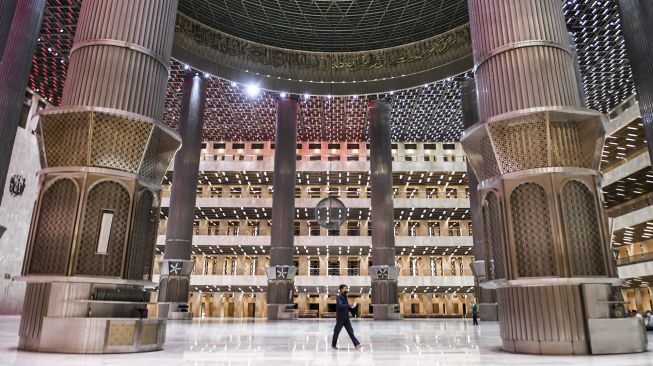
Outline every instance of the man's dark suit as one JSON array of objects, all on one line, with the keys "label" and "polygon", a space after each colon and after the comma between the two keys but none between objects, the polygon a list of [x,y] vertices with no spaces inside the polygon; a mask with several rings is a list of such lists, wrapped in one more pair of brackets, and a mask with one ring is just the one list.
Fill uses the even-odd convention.
[{"label": "man's dark suit", "polygon": [[349,312],[351,311],[351,307],[348,303],[346,295],[341,294],[336,297],[336,323],[332,340],[332,347],[336,347],[339,334],[343,327],[344,326],[352,341],[355,347],[361,343],[356,339],[349,317]]}]

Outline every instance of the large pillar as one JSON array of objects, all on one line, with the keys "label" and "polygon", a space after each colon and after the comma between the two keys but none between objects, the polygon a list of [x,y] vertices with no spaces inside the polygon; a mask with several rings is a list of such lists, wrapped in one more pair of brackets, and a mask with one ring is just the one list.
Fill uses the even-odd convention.
[{"label": "large pillar", "polygon": [[177,153],[174,160],[174,170],[164,253],[164,258],[159,264],[161,271],[159,283],[159,302],[170,303],[168,318],[173,319],[189,319],[193,316],[188,310],[188,300],[190,277],[193,266],[191,261],[192,239],[194,227],[197,179],[199,168],[205,105],[208,80],[198,73],[188,72],[184,77],[183,90],[180,109],[180,133],[182,141],[182,147]]},{"label": "large pillar", "polygon": [[[478,179],[471,165],[468,160],[467,165],[467,173],[469,185],[470,217],[471,215],[473,244],[475,261],[470,265],[475,278],[475,294],[479,307],[479,313],[482,320],[498,320],[498,313],[496,301],[496,294],[495,290],[482,288],[480,284],[491,278],[486,272],[485,261],[488,260],[484,249],[485,235],[484,226],[478,192]],[[475,79],[464,79],[461,89],[462,119],[465,128],[469,128],[479,121],[476,87]],[[491,262],[489,267],[492,268]]]},{"label": "large pillar", "polygon": [[397,293],[397,282],[400,269],[395,263],[394,218],[392,180],[391,134],[390,123],[390,109],[386,103],[376,100],[370,100],[368,105],[370,154],[371,213],[372,233],[372,258],[373,264],[369,269],[372,285],[372,305],[375,320],[400,319],[400,314]]},{"label": "large pillar", "polygon": [[290,97],[278,99],[277,106],[275,141],[274,172],[270,261],[270,265],[267,269],[268,285],[268,319],[273,320],[296,318],[296,311],[291,310],[293,302],[294,280],[298,268],[293,265],[294,226],[295,210],[296,155],[297,133],[297,121],[298,101]]},{"label": "large pillar", "polygon": [[619,8],[626,49],[634,78],[636,91],[643,122],[645,136],[648,143],[649,156],[653,162],[653,81],[651,77],[653,73],[653,27],[651,21],[653,14],[653,5],[652,1],[632,0],[619,0]]},{"label": "large pillar", "polygon": [[[10,31],[12,27],[12,21],[14,16],[17,3],[17,0],[4,0],[0,2],[0,64],[2,61],[5,48]],[[44,4],[45,4],[45,1],[40,1]]]},{"label": "large pillar", "polygon": [[[19,349],[29,350],[84,353],[134,352],[161,349],[165,338],[165,319],[139,320],[150,297],[143,287],[154,287],[151,279],[158,224],[162,178],[180,142],[178,134],[161,123],[177,5],[176,0],[85,0],[82,5],[61,105],[42,112],[37,132],[43,166],[40,175],[40,188],[23,269],[27,286],[25,304],[21,320]],[[73,329],[70,335],[62,338],[61,329]]]},{"label": "large pillar", "polygon": [[22,105],[31,65],[31,61],[37,41],[46,0],[5,0],[0,2],[0,112],[0,163],[0,204],[1,202],[15,138],[19,122]]},{"label": "large pillar", "polygon": [[[601,177],[598,171],[603,142],[605,117],[601,113],[582,108],[561,3],[557,0],[470,0],[469,5],[480,122],[467,129],[463,135],[462,144],[479,180],[479,196],[485,228],[485,254],[495,262],[486,261],[486,270],[493,278],[483,286],[496,288],[501,334],[504,349],[518,353],[555,354],[619,353],[646,350],[645,335],[638,322],[620,317],[612,302],[616,298],[612,287],[620,283],[610,249],[610,237],[602,198]],[[614,334],[629,334],[628,342],[614,342]]]}]

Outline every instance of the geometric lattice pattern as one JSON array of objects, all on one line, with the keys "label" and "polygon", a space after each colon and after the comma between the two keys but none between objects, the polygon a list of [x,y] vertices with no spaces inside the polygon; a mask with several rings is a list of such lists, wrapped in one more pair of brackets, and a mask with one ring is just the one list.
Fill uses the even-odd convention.
[{"label": "geometric lattice pattern", "polygon": [[[593,0],[562,0],[561,4],[565,14],[568,30],[572,32],[578,49],[582,81],[589,107],[605,113],[634,93],[634,86],[620,25],[616,0],[606,0],[599,5]],[[406,107],[405,111],[392,114],[393,141],[457,141],[462,127],[460,111],[460,84],[455,80],[447,85],[444,81],[431,84],[431,91],[419,87],[393,93],[393,102]],[[69,54],[75,34],[81,0],[47,0],[39,39],[33,59],[28,86],[55,105],[59,105],[67,70]],[[204,141],[274,141],[274,118],[269,117],[268,103],[253,101],[246,96],[245,88],[239,85],[232,87],[229,81],[212,78],[207,104]],[[377,38],[370,36],[383,28],[374,28],[374,33],[342,22],[339,27],[352,36],[347,41],[331,44],[341,50],[358,44],[365,39],[367,47],[374,47],[370,40],[387,45],[409,42],[411,38],[401,36],[409,29],[413,36],[419,38],[425,24],[438,24],[429,34],[437,34],[436,29],[445,29],[468,17],[464,2],[433,1],[429,2],[390,4],[392,8],[423,8],[427,13],[450,14],[445,9],[458,9],[443,22],[436,22],[436,18],[421,18],[424,12],[412,13],[417,27],[398,28]],[[298,138],[305,141],[366,141],[367,125],[354,122],[366,116],[340,108],[331,108],[331,103],[327,97],[311,97],[310,100],[322,99],[324,111],[337,114],[345,123],[333,125],[327,129],[327,120],[323,119],[319,128],[299,125]],[[223,8],[227,3],[184,0],[180,6],[181,12],[199,18],[220,19],[222,27],[237,27],[245,34],[254,30],[248,21],[239,22],[225,18],[228,13],[217,12],[205,13],[202,8]],[[296,29],[274,28],[268,33],[244,37],[273,44],[272,39],[298,44],[296,48],[309,47],[312,41],[298,36],[308,28]],[[337,18],[361,17],[363,13],[342,13],[344,3],[358,8],[362,2],[303,1],[315,11],[324,7],[329,9],[324,16],[334,11]],[[166,102],[165,121],[174,127],[178,122],[180,92],[169,85]],[[369,20],[378,17],[379,27],[387,27],[403,17],[379,14],[364,16]],[[281,9],[284,13],[297,6],[294,2],[284,2]],[[336,25],[329,19],[311,22],[316,26]],[[258,25],[267,27],[285,20],[266,15],[272,22]],[[326,47],[324,42],[339,38],[319,37],[319,47]],[[258,99],[274,98],[279,93],[263,93]],[[175,72],[178,62],[172,61],[172,81],[176,80]],[[249,2],[247,8],[256,7],[256,2]],[[256,8],[258,14],[266,8]],[[241,98],[229,98],[230,93]],[[299,17],[293,21],[304,22]],[[331,32],[330,28],[319,29]],[[279,8],[275,2],[272,7]],[[359,96],[362,101],[367,97]]]},{"label": "geometric lattice pattern", "polygon": [[542,187],[534,183],[523,183],[513,190],[510,198],[514,233],[514,244],[516,248],[518,272],[519,277],[542,277],[555,275],[553,241],[550,215],[545,191]]},{"label": "geometric lattice pattern", "polygon": [[139,174],[156,182],[160,182],[168,168],[171,158],[181,144],[169,129],[153,123],[109,113],[88,110],[83,112],[46,112],[41,116],[40,146],[45,158],[46,167],[71,166],[83,166],[109,168]]},{"label": "geometric lattice pattern", "polygon": [[504,173],[509,172],[529,169],[547,166],[547,130],[546,115],[543,113],[538,113],[521,118],[492,123],[487,126],[491,136],[494,141],[494,145],[501,168]]},{"label": "geometric lattice pattern", "polygon": [[159,127],[155,127],[152,131],[144,157],[140,167],[139,174],[156,182],[161,182],[168,169],[173,156],[179,147],[181,143],[169,134]]},{"label": "geometric lattice pattern", "polygon": [[[590,113],[571,111],[548,111],[525,114],[516,118],[497,120],[482,124],[469,131],[461,142],[480,181],[499,174],[486,175],[493,172],[497,164],[501,174],[537,168],[558,167],[578,167],[591,169],[599,167],[600,157],[600,149],[603,145],[603,138],[605,131],[603,127],[603,116],[594,111]],[[555,117],[557,121],[551,121]]]},{"label": "geometric lattice pattern", "polygon": [[587,101],[587,107],[605,113],[635,93],[634,83],[629,61],[627,57],[619,13],[617,6],[617,0],[604,0],[600,2],[592,0],[563,0],[563,9],[567,24],[567,29],[572,33],[578,52],[581,78]]},{"label": "geometric lattice pattern", "polygon": [[[562,121],[550,121],[550,133],[552,141],[551,145],[552,155],[552,166],[573,166],[587,168],[592,168],[592,155],[584,154],[581,149],[582,145],[578,125],[574,123],[570,123]],[[587,136],[582,137],[587,139]]]},{"label": "geometric lattice pattern", "polygon": [[467,136],[467,137],[462,144],[466,152],[469,161],[472,165],[479,181],[501,174],[501,172],[496,159],[490,137],[484,133],[475,133]]},{"label": "geometric lattice pattern", "polygon": [[493,192],[489,192],[486,197],[486,204],[483,208],[484,220],[484,227],[486,232],[485,237],[488,242],[487,246],[489,253],[487,260],[493,260],[494,264],[492,273],[495,279],[506,278],[505,263],[505,246],[502,233],[503,226],[501,220],[501,213],[497,195]]},{"label": "geometric lattice pattern", "polygon": [[148,138],[152,129],[151,123],[111,115],[103,113],[93,113],[92,144],[90,158],[90,165],[93,166],[113,168],[133,173],[138,173],[139,166],[141,162]]},{"label": "geometric lattice pattern", "polygon": [[[391,109],[391,132],[393,141],[458,141],[463,129],[461,118],[460,85],[465,78],[472,76],[470,72],[441,81],[406,90],[377,95],[379,99],[387,101]],[[255,97],[248,96],[244,85],[213,77],[208,82],[203,132],[203,139],[211,141],[271,141],[275,140],[276,101],[281,94],[265,90]],[[369,96],[301,96],[298,105],[298,141],[367,141],[368,126],[367,117]],[[187,72],[179,61],[171,60],[170,65],[171,70],[166,92],[164,123],[178,130],[180,104],[184,74]]]},{"label": "geometric lattice pattern", "polygon": [[40,274],[63,275],[67,273],[73,236],[73,231],[77,209],[78,193],[77,187],[72,180],[64,178],[56,181],[46,190],[42,194],[38,223],[32,247],[31,259],[28,271],[29,274]]},{"label": "geometric lattice pattern", "polygon": [[40,120],[40,126],[41,144],[40,146],[47,146],[47,150],[43,149],[45,156],[47,167],[70,166],[83,166],[87,164],[88,140],[88,131],[90,124],[90,115],[86,112],[75,112],[73,113],[43,115]]},{"label": "geometric lattice pattern", "polygon": [[[121,273],[127,231],[130,206],[130,197],[126,189],[118,183],[110,181],[105,181],[94,186],[88,194],[79,244],[76,250],[76,267],[75,274],[80,275],[107,276],[119,277]],[[102,216],[105,210],[113,212],[113,217],[106,254],[97,254],[96,252]]]},{"label": "geometric lattice pattern", "polygon": [[109,346],[129,346],[133,344],[134,339],[135,323],[134,321],[126,322],[111,320],[109,328],[107,344]]},{"label": "geometric lattice pattern", "polygon": [[570,181],[565,184],[562,190],[562,194],[564,209],[564,215],[563,220],[565,224],[567,247],[569,251],[569,260],[574,276],[593,276],[606,275],[606,270],[603,258],[604,252],[601,238],[594,197],[586,185],[578,181]]},{"label": "geometric lattice pattern", "polygon": [[427,2],[412,0],[397,1],[351,0],[295,0],[291,1],[237,0],[212,1],[208,0],[180,0],[179,11],[209,26],[231,35],[251,41],[282,48],[328,52],[357,51],[384,48],[418,41],[439,34],[468,22],[467,2],[463,0],[431,0]]}]

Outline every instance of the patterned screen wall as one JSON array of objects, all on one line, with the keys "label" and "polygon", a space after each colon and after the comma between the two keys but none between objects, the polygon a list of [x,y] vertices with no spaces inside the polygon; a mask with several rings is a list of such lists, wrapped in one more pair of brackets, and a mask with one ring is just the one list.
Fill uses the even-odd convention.
[{"label": "patterned screen wall", "polygon": [[564,205],[564,219],[567,243],[569,251],[571,267],[574,276],[593,275],[606,275],[606,270],[603,258],[602,242],[598,222],[594,197],[586,185],[578,181],[570,181],[563,186],[562,193]]},{"label": "patterned screen wall", "polygon": [[45,158],[48,167],[67,166],[87,166],[88,137],[89,131],[89,114],[86,112],[76,112],[72,113],[45,115],[41,118],[40,123],[41,147],[47,146],[47,151]]},{"label": "patterned screen wall", "polygon": [[[77,256],[75,274],[82,275],[111,276],[120,277],[122,262],[128,224],[130,205],[130,197],[126,189],[117,182],[105,181],[94,186],[88,194],[81,235]],[[107,254],[96,254],[102,215],[104,211],[110,211],[114,213],[109,239]]]},{"label": "patterned screen wall", "polygon": [[500,174],[500,170],[496,160],[490,137],[486,134],[480,134],[476,135],[470,135],[467,139],[462,142],[468,155],[469,160],[474,166],[475,172],[478,177],[479,181],[481,181],[490,177]]},{"label": "patterned screen wall", "polygon": [[146,150],[140,169],[139,174],[145,177],[153,180],[157,182],[161,182],[167,170],[168,166],[180,143],[170,135],[161,129],[159,128],[154,128],[151,135],[147,150]]},{"label": "patterned screen wall", "polygon": [[523,183],[512,191],[510,199],[512,214],[512,220],[517,257],[518,273],[519,277],[531,277],[554,276],[555,272],[552,234],[550,214],[545,191],[542,187],[534,183]]},{"label": "patterned screen wall", "polygon": [[504,121],[497,123],[488,124],[488,128],[491,133],[499,162],[503,173],[535,168],[544,167],[548,166],[547,151],[547,129],[545,113],[539,113],[530,116]]},{"label": "patterned screen wall", "polygon": [[501,232],[502,228],[500,207],[497,195],[493,191],[487,194],[485,199],[486,203],[483,207],[484,223],[484,227],[486,232],[485,236],[487,241],[487,247],[489,254],[489,259],[494,261],[494,269],[491,273],[494,279],[502,278],[506,278],[504,251],[504,243],[503,236]]},{"label": "patterned screen wall", "polygon": [[95,166],[112,168],[127,171],[133,173],[138,173],[139,167],[152,127],[150,123],[137,120],[124,118],[103,113],[95,113],[92,134],[92,147],[90,157],[90,165]]},{"label": "patterned screen wall", "polygon": [[133,226],[130,244],[128,251],[128,257],[126,273],[126,278],[131,279],[140,280],[144,279],[144,275],[149,275],[151,272],[157,233],[158,219],[158,207],[154,207],[154,196],[149,190],[145,190],[139,195],[134,214]]},{"label": "patterned screen wall", "polygon": [[582,147],[581,137],[578,124],[561,121],[550,121],[550,132],[552,141],[551,145],[552,153],[552,166],[570,166],[588,168],[592,168],[592,156],[587,154],[583,154]]},{"label": "patterned screen wall", "polygon": [[38,222],[32,249],[31,260],[28,273],[34,274],[66,275],[71,249],[78,194],[77,188],[74,182],[68,179],[60,179],[43,192]]}]

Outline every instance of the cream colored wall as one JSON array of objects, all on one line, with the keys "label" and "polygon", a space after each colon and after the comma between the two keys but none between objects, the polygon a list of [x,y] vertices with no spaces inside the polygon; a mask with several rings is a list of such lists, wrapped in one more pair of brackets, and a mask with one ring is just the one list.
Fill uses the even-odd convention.
[{"label": "cream colored wall", "polygon": [[[458,317],[470,315],[474,297],[472,293],[460,294],[446,293],[424,294],[417,294],[401,293],[398,298],[401,314],[407,317]],[[191,311],[194,317],[201,317],[201,305],[204,304],[204,317],[213,317],[220,318],[229,317],[228,308],[230,303],[234,304],[234,318],[247,317],[247,313],[249,304],[255,304],[254,318],[267,318],[267,293],[218,293],[192,292],[189,299]],[[328,313],[328,304],[335,304],[335,295],[302,293],[297,293],[296,300],[299,312],[303,312],[309,310],[309,304],[319,304],[319,313],[323,316]],[[350,304],[358,303],[360,316],[370,316],[370,310],[371,296],[367,293],[362,294],[350,294]],[[466,304],[467,314],[463,314],[463,304]],[[418,311],[413,313],[413,305],[418,306]],[[650,297],[648,297],[649,305],[650,310]]]}]

